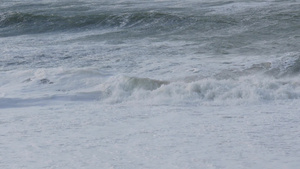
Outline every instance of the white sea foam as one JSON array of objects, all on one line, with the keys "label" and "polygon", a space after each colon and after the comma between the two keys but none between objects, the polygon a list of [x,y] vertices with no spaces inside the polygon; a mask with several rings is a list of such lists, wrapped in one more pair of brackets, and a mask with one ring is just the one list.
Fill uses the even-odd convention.
[{"label": "white sea foam", "polygon": [[122,77],[117,79],[109,80],[108,84],[103,85],[102,89],[106,96],[106,99],[112,102],[124,102],[131,101],[138,102],[142,101],[157,104],[161,103],[188,104],[226,104],[249,104],[272,101],[281,100],[298,99],[300,96],[300,82],[298,78],[290,79],[282,79],[268,78],[261,76],[245,76],[234,80],[232,79],[227,79],[219,80],[211,78],[206,78],[197,80],[190,82],[179,81],[173,82],[161,81],[146,79],[147,83],[145,85],[145,79]]},{"label": "white sea foam", "polygon": [[223,1],[194,0],[182,1],[177,0],[149,1],[126,0],[110,1],[87,0],[83,1],[38,1],[28,0],[23,2],[12,1],[1,3],[0,9],[0,168],[112,168],[119,169],[146,168],[215,168],[287,168],[296,169],[299,165],[300,149],[299,140],[300,84],[299,75],[300,71],[299,38],[299,1]]},{"label": "white sea foam", "polygon": [[[158,104],[162,103],[183,104],[193,104],[197,105],[202,104],[208,105],[213,104],[227,105],[236,104],[249,104],[280,100],[288,100],[299,99],[300,95],[300,82],[298,76],[290,77],[291,76],[277,78],[277,76],[269,75],[269,72],[274,69],[278,71],[278,66],[271,68],[270,64],[265,64],[255,65],[243,71],[225,71],[210,77],[190,77],[175,79],[162,79],[158,80],[154,79],[138,77],[122,76],[112,76],[100,72],[96,69],[66,69],[62,68],[58,69],[40,69],[32,71],[16,71],[2,72],[1,91],[3,107],[9,100],[13,106],[14,99],[26,102],[34,102],[38,100],[46,102],[61,100],[71,101],[78,100],[92,100],[104,103],[139,102],[145,104]],[[262,69],[268,74],[261,74]],[[293,65],[291,63],[285,70]],[[258,71],[258,73],[253,72]]]}]

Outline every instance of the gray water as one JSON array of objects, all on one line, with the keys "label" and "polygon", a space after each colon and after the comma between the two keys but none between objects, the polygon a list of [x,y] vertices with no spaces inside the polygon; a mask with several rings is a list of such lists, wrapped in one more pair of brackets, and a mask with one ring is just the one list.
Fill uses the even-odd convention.
[{"label": "gray water", "polygon": [[152,1],[121,0],[117,1],[72,0],[56,1],[12,1],[0,0],[0,152],[0,168],[298,168],[300,155],[299,137],[300,60],[300,1],[296,0],[283,1],[275,0],[262,1],[226,0]]}]

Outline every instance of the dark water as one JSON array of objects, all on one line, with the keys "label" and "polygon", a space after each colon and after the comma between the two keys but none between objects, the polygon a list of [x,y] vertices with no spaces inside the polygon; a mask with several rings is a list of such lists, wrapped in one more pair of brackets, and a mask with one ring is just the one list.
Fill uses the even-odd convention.
[{"label": "dark water", "polygon": [[296,43],[299,38],[299,24],[300,20],[299,3],[296,1],[272,2],[252,2],[227,1],[223,2],[196,2],[180,7],[175,2],[163,3],[157,8],[147,4],[137,3],[120,3],[94,2],[90,4],[87,2],[56,2],[40,3],[36,2],[10,3],[6,6],[1,7],[0,20],[0,36],[3,37],[34,34],[65,32],[82,32],[95,29],[107,29],[120,34],[122,38],[136,38],[155,37],[159,36],[165,38],[176,39],[199,42],[204,41],[210,41],[211,48],[223,48],[228,50],[234,48],[239,48],[260,41],[264,41],[272,43],[272,47],[279,47],[284,45],[286,50],[296,51],[298,47]]},{"label": "dark water", "polygon": [[[3,70],[9,70],[22,67],[34,67],[39,68],[46,67],[85,67],[92,66],[112,68],[129,66],[134,69],[120,70],[131,73],[144,65],[145,59],[155,62],[159,58],[173,61],[177,59],[198,60],[205,64],[207,61],[206,57],[223,59],[221,63],[226,63],[232,66],[241,58],[256,62],[249,64],[262,64],[283,58],[281,65],[287,60],[293,60],[292,66],[287,64],[287,72],[292,70],[293,74],[298,73],[297,60],[299,60],[300,22],[300,1],[199,1],[189,1],[185,2],[175,1],[143,1],[139,2],[133,1],[118,1],[114,2],[106,1],[69,1],[57,2],[45,1],[37,2],[33,1],[19,2],[1,1],[0,14],[0,36],[2,45],[0,64]],[[185,67],[193,67],[188,62]],[[230,58],[227,62],[226,57]]]},{"label": "dark water", "polygon": [[[134,94],[135,90],[141,90],[151,91],[153,95],[162,87],[167,86],[165,90],[175,91],[175,95],[195,95],[199,98],[205,100],[239,98],[252,99],[251,92],[255,93],[255,100],[293,99],[299,98],[297,77],[300,71],[299,65],[300,59],[299,47],[300,29],[300,1],[189,1],[185,2],[175,1],[146,2],[130,1],[65,1],[61,2],[41,1],[13,2],[3,1],[0,14],[0,63],[2,71],[17,70],[30,70],[51,69],[50,74],[55,77],[63,77],[64,73],[58,73],[60,69],[80,69],[73,75],[68,78],[80,77],[82,81],[88,81],[95,71],[106,77],[110,77],[114,80],[107,82],[109,87],[104,89],[103,93],[110,93],[108,97],[118,90],[130,95]],[[50,84],[41,82],[44,78],[53,84],[59,83],[45,75],[36,79],[37,84]],[[174,81],[184,81],[189,83],[172,87]],[[21,82],[32,82],[33,77],[22,77]],[[86,76],[81,76],[81,69],[89,70]],[[256,85],[256,79],[262,79],[261,85]],[[211,78],[211,82],[201,81],[206,78]],[[117,94],[117,100],[125,98]],[[244,87],[249,83],[251,87]],[[183,93],[176,93],[180,89]],[[86,83],[80,87],[85,88]],[[264,77],[268,78],[264,83]],[[104,78],[98,74],[100,79]]]}]

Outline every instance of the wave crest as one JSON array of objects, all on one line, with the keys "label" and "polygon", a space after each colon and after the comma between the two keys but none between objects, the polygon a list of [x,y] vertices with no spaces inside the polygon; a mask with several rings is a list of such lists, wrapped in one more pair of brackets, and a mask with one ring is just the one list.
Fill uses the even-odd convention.
[{"label": "wave crest", "polygon": [[62,31],[67,30],[67,31],[85,28],[87,29],[120,27],[125,28],[139,27],[140,26],[145,27],[149,26],[153,27],[158,26],[179,26],[188,19],[174,15],[157,12],[139,12],[133,13],[111,14],[102,14],[84,15],[70,16],[48,15],[25,13],[14,12],[12,13],[7,13],[0,15],[0,29],[2,29],[2,36],[7,36],[23,34],[42,33],[56,31]]},{"label": "wave crest", "polygon": [[130,101],[137,101],[146,100],[152,103],[162,103],[166,102],[183,103],[195,103],[200,104],[209,103],[240,103],[257,102],[290,99],[300,99],[300,82],[297,78],[286,80],[282,79],[268,78],[264,76],[258,76],[254,75],[252,76],[244,76],[235,80],[231,79],[227,79],[220,80],[213,78],[209,78],[199,79],[192,82],[177,81],[175,82],[160,81],[152,79],[129,77],[124,77],[115,79],[112,79],[102,87],[103,91],[105,94],[105,100],[114,103]]}]

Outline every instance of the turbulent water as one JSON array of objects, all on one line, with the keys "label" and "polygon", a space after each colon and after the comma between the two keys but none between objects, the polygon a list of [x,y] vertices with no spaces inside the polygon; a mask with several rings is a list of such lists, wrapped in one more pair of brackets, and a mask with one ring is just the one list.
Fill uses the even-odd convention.
[{"label": "turbulent water", "polygon": [[300,105],[300,0],[268,0],[262,1],[228,0],[191,0],[187,1],[149,0],[138,1],[134,0],[99,1],[93,0],[36,1],[32,0],[20,1],[0,0],[0,163],[0,168],[165,168],[297,168],[300,164]]}]

